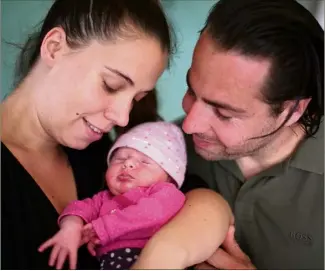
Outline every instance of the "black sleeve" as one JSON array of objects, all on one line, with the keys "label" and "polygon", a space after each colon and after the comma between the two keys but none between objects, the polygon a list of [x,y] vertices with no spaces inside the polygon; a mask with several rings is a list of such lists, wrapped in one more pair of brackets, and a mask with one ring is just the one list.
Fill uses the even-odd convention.
[{"label": "black sleeve", "polygon": [[197,175],[193,174],[190,174],[186,173],[184,182],[181,188],[182,193],[186,193],[194,189],[201,188],[205,188],[209,189],[209,187],[207,183],[201,178]]}]

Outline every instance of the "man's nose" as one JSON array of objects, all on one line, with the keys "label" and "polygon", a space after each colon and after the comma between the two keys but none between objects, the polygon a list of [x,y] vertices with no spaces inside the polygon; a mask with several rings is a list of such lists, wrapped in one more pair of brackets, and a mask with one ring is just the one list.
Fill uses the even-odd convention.
[{"label": "man's nose", "polygon": [[203,133],[209,130],[210,125],[209,124],[211,116],[211,114],[208,109],[202,101],[196,101],[188,112],[183,122],[182,127],[185,133],[190,134]]}]

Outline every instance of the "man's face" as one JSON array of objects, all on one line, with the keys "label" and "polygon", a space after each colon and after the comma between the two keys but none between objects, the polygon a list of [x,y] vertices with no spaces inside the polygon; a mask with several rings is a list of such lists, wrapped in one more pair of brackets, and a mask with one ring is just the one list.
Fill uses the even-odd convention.
[{"label": "man's face", "polygon": [[192,134],[196,152],[208,160],[236,159],[242,157],[255,154],[273,140],[275,135],[257,138],[270,133],[280,126],[282,120],[272,115],[270,106],[262,101],[261,90],[268,75],[270,67],[270,61],[265,59],[247,57],[235,51],[226,52],[217,47],[215,43],[207,33],[203,33],[200,38],[195,48],[191,67],[187,74],[188,90],[183,99],[183,108],[187,115],[183,124],[183,129],[187,134]]}]

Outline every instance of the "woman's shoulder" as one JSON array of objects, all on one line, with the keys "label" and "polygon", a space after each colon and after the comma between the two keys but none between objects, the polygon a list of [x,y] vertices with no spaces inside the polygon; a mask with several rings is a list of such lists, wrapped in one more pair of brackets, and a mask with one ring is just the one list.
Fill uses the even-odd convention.
[{"label": "woman's shoulder", "polygon": [[15,157],[2,141],[1,143],[1,170],[2,188],[3,188],[9,185],[9,186],[13,186],[13,188],[17,187],[17,184],[23,180],[26,176],[25,172],[21,165]]},{"label": "woman's shoulder", "polygon": [[[1,140],[1,164],[4,165],[8,165],[10,164],[17,165],[17,163],[14,163],[16,159],[15,159],[13,155],[3,142]],[[4,169],[3,167],[2,170]]]}]

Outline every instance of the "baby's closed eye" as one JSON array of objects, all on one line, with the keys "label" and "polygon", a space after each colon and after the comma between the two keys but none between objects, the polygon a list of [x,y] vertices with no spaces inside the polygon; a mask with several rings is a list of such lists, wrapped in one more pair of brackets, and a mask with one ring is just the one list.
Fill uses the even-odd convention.
[{"label": "baby's closed eye", "polygon": [[150,164],[150,161],[148,160],[142,160],[141,162],[144,164]]},{"label": "baby's closed eye", "polygon": [[122,162],[126,160],[126,157],[122,156],[117,156],[113,157],[112,161],[118,162]]}]

